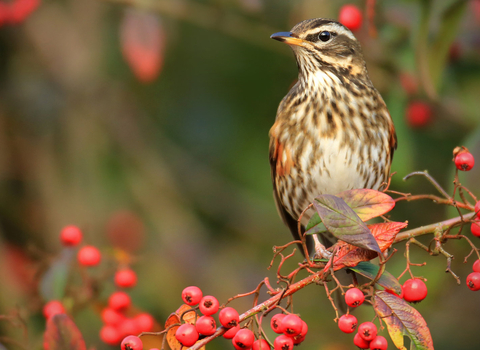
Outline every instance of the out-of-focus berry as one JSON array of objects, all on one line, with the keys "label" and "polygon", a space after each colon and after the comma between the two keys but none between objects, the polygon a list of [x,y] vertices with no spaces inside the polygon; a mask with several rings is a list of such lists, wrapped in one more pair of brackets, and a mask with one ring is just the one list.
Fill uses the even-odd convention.
[{"label": "out-of-focus berry", "polygon": [[360,10],[357,6],[351,4],[347,4],[342,6],[340,10],[339,17],[339,22],[341,23],[352,31],[358,30],[362,26],[363,16]]},{"label": "out-of-focus berry", "polygon": [[96,247],[92,246],[85,246],[79,250],[77,257],[80,264],[84,266],[95,266],[99,264],[101,260],[101,255],[99,251]]},{"label": "out-of-focus berry", "polygon": [[81,241],[83,236],[82,231],[76,226],[71,225],[65,227],[61,230],[60,237],[61,243],[65,246],[74,246],[78,245]]},{"label": "out-of-focus berry", "polygon": [[60,314],[65,313],[65,310],[61,302],[56,300],[52,300],[45,304],[42,311],[45,318],[48,319],[54,315],[56,314]]}]

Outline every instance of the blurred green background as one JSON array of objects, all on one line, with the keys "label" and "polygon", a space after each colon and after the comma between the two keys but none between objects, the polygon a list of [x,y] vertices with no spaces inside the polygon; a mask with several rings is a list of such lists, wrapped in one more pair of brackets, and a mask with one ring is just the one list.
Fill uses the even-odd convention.
[{"label": "blurred green background", "polygon": [[[290,234],[277,215],[273,200],[268,159],[268,133],[279,103],[297,77],[295,61],[289,48],[268,38],[271,33],[285,31],[301,20],[317,17],[338,18],[338,9],[348,1],[306,0],[300,1],[272,0],[46,0],[22,24],[0,26],[0,278],[0,314],[6,315],[17,309],[27,321],[31,348],[41,348],[41,334],[46,326],[40,311],[45,300],[59,292],[46,291],[44,272],[49,264],[59,259],[61,247],[58,237],[61,227],[75,223],[85,231],[85,242],[99,247],[106,256],[103,265],[91,272],[98,277],[111,266],[116,247],[125,248],[135,255],[133,266],[140,280],[131,293],[135,305],[153,314],[160,324],[181,304],[181,289],[194,284],[223,302],[233,295],[253,290],[266,275],[274,282],[276,271],[266,271],[272,256],[272,246],[288,243]],[[372,81],[385,99],[396,125],[399,145],[393,163],[394,176],[391,189],[410,193],[434,193],[434,188],[422,178],[401,181],[408,172],[427,169],[446,188],[451,190],[454,171],[452,149],[463,144],[480,160],[480,1],[386,1],[376,3],[374,23],[379,35],[371,35],[367,20],[355,35],[361,41]],[[461,287],[445,272],[446,260],[412,248],[413,261],[428,263],[413,272],[428,278],[429,298],[416,306],[429,324],[436,349],[478,349],[478,325],[480,321],[480,294],[469,291],[464,282],[474,260],[462,263],[469,250],[465,241],[450,242],[445,248],[456,256],[452,268],[462,279]],[[333,321],[334,314],[321,286],[312,286],[296,294],[293,309],[308,322],[310,330],[302,349],[353,349],[352,336],[341,333]],[[156,51],[161,62],[158,77],[151,73],[143,84],[128,65],[128,34],[146,22],[137,39],[152,30],[161,30]],[[392,213],[392,220],[409,221],[409,228],[446,219],[457,214],[430,202],[400,202]],[[70,295],[72,314],[90,349],[109,349],[99,339],[99,302],[75,306]],[[422,127],[413,127],[407,122],[406,107],[417,100],[431,107],[432,119]],[[461,182],[480,196],[480,163],[471,172],[459,174]],[[0,336],[24,341],[23,331],[0,319]],[[405,267],[402,245],[387,269],[398,276]],[[99,300],[105,300],[114,287],[112,277],[102,284]],[[366,306],[355,312],[360,321],[372,320],[373,312]],[[209,349],[232,348],[225,339],[211,342]],[[252,302],[248,299],[232,303],[239,310],[246,310]],[[364,10],[366,1],[349,1]],[[7,349],[22,348],[5,342]]]}]

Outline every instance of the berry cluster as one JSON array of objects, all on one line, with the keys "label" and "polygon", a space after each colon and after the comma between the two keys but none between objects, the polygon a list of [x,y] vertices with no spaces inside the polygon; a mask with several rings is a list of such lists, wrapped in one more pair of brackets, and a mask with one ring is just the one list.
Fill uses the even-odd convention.
[{"label": "berry cluster", "polygon": [[467,287],[473,291],[477,291],[480,290],[480,260],[476,260],[473,265],[473,272],[468,275],[466,281]]},{"label": "berry cluster", "polygon": [[278,314],[273,316],[271,320],[271,327],[274,332],[280,335],[275,339],[274,344],[274,350],[288,350],[293,349],[293,346],[302,343],[304,340],[308,331],[308,327],[306,323],[298,316],[294,314]]},{"label": "berry cluster", "polygon": [[[387,340],[382,336],[377,335],[377,328],[374,323],[370,322],[364,322],[358,327],[358,331],[355,335],[353,341],[356,346],[361,349],[382,350],[386,350],[388,345]],[[338,321],[338,325],[341,331],[345,333],[353,333],[357,328],[357,321],[356,317],[350,314],[342,315]]]}]

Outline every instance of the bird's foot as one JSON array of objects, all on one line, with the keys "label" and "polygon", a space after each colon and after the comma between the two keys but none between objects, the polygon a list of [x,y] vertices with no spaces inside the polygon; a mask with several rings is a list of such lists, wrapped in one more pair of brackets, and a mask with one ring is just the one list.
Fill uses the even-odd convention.
[{"label": "bird's foot", "polygon": [[332,252],[328,251],[325,247],[319,240],[317,236],[318,235],[313,235],[314,240],[315,250],[314,259],[330,259],[332,256]]}]

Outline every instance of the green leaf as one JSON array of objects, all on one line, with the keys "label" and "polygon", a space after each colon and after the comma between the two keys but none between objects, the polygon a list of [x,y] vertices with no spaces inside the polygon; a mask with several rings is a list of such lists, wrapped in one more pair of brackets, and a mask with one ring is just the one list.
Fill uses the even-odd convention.
[{"label": "green leaf", "polygon": [[[360,262],[354,267],[348,268],[351,270],[363,276],[372,280],[377,276],[380,267],[369,262]],[[397,279],[387,271],[384,271],[381,276],[377,282],[378,284],[386,289],[391,290],[400,295],[402,291],[401,286]]]},{"label": "green leaf", "polygon": [[75,256],[75,251],[71,248],[64,248],[62,251],[60,256],[54,260],[48,269],[41,278],[39,287],[40,293],[45,300],[63,299],[64,295],[71,263]]},{"label": "green leaf", "polygon": [[310,219],[305,229],[306,230],[305,234],[309,235],[324,232],[328,231],[327,230],[325,226],[319,216],[318,213],[314,213],[314,214]]},{"label": "green leaf", "polygon": [[347,203],[342,199],[332,195],[325,194],[315,198],[313,205],[326,228],[331,233],[338,239],[355,246],[381,253],[380,249],[374,237],[366,225]]},{"label": "green leaf", "polygon": [[355,189],[342,192],[336,195],[338,197],[344,200],[348,206],[350,206],[363,221],[367,221],[373,218],[383,215],[393,209],[395,205],[395,201],[388,195],[379,191],[368,189]]},{"label": "green leaf", "polygon": [[384,291],[379,291],[375,293],[374,303],[374,307],[377,313],[387,325],[388,331],[393,342],[398,349],[405,349],[403,336],[407,335],[415,346],[417,350],[432,350],[434,349],[430,331],[425,321],[419,312],[402,299]]},{"label": "green leaf", "polygon": [[73,321],[65,314],[57,314],[49,318],[44,335],[44,349],[53,350],[86,350],[86,346],[83,338],[79,330]]}]

